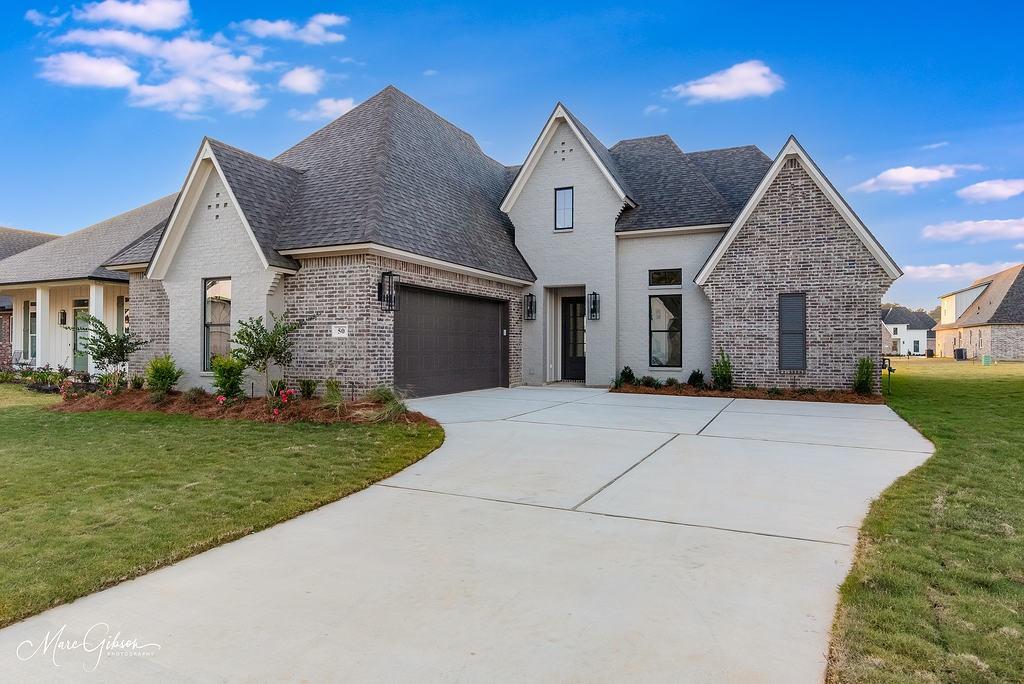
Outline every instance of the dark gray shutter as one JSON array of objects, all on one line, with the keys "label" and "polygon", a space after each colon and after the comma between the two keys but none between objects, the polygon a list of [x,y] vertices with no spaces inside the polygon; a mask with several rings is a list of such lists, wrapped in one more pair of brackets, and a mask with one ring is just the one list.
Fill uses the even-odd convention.
[{"label": "dark gray shutter", "polygon": [[124,296],[118,296],[116,299],[116,331],[118,335],[124,333],[124,320],[125,298]]},{"label": "dark gray shutter", "polygon": [[30,354],[30,302],[27,300],[23,302],[23,337],[22,358],[28,358]]},{"label": "dark gray shutter", "polygon": [[806,297],[804,293],[779,294],[779,329],[780,333],[779,348],[779,368],[785,370],[801,370],[806,369]]}]

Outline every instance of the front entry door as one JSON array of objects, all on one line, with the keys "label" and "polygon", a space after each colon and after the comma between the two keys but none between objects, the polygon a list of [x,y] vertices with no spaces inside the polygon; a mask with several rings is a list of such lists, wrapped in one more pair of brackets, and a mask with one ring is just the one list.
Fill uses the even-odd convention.
[{"label": "front entry door", "polygon": [[81,342],[83,341],[86,334],[83,329],[87,325],[84,320],[89,314],[89,308],[74,308],[73,313],[75,326],[73,334],[74,366],[75,371],[88,371],[88,357],[82,350]]},{"label": "front entry door", "polygon": [[586,367],[585,352],[585,322],[584,318],[585,306],[583,297],[567,297],[562,299],[562,380],[585,382]]}]

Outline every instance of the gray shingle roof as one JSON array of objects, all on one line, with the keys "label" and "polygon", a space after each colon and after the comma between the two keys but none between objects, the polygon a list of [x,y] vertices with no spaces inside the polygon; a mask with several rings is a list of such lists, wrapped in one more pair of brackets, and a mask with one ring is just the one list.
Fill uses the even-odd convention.
[{"label": "gray shingle roof", "polygon": [[529,280],[536,278],[514,244],[512,223],[498,208],[507,184],[507,167],[485,155],[473,138],[469,135],[391,86],[281,154],[274,161],[304,172],[277,236],[277,250],[371,242],[498,274]]},{"label": "gray shingle roof", "polygon": [[587,142],[626,195],[633,201],[637,202],[629,181],[629,176],[623,173],[616,158],[594,134],[563,104],[559,103],[568,117],[580,131]]},{"label": "gray shingle roof", "polygon": [[953,328],[978,325],[995,324],[1024,324],[1024,264],[1019,264],[1002,271],[976,280],[968,289],[980,286],[987,285],[971,304],[954,323],[937,326],[941,328]]},{"label": "gray shingle roof", "polygon": [[59,237],[61,236],[51,234],[0,226],[0,260],[1,260]]},{"label": "gray shingle roof", "polygon": [[55,280],[67,280],[85,278],[109,280],[127,280],[127,273],[107,270],[103,265],[116,253],[166,219],[171,211],[176,194],[171,194],[158,200],[51,241],[42,244],[0,261],[0,285]]},{"label": "gray shingle roof", "polygon": [[772,160],[754,145],[717,149],[687,153],[686,157],[717,189],[730,205],[734,213],[733,218],[740,212],[772,164]]},{"label": "gray shingle roof", "polygon": [[122,266],[149,263],[158,245],[169,216],[166,218],[104,263],[104,266]]},{"label": "gray shingle roof", "polygon": [[936,321],[928,314],[922,311],[913,311],[905,307],[896,305],[889,305],[881,307],[880,313],[882,322],[887,325],[907,325],[910,330],[930,330],[936,325]]},{"label": "gray shingle roof", "polygon": [[610,150],[635,193],[633,197],[639,206],[625,209],[616,221],[616,232],[635,230],[726,223],[731,222],[736,213],[714,185],[692,164],[668,135],[620,141]]}]

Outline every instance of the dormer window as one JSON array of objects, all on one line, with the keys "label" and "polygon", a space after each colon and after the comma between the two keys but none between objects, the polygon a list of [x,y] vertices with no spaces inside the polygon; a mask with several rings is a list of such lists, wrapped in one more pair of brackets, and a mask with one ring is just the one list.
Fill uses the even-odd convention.
[{"label": "dormer window", "polygon": [[573,226],[574,192],[572,187],[558,188],[555,191],[555,230],[571,230]]}]

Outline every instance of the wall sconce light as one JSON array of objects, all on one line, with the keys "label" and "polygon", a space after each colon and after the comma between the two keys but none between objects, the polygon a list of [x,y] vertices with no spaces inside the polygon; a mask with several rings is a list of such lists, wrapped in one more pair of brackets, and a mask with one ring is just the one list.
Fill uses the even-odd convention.
[{"label": "wall sconce light", "polygon": [[398,287],[400,279],[398,275],[390,271],[382,272],[378,287],[378,300],[381,305],[381,311],[395,312],[399,310],[399,298]]},{"label": "wall sconce light", "polygon": [[66,326],[67,322],[67,313],[65,309],[61,309],[58,314],[58,324],[61,326]]},{"label": "wall sconce light", "polygon": [[536,306],[536,296],[533,294],[525,294],[523,301],[523,319],[529,321],[536,320],[536,315],[537,311]]},{"label": "wall sconce light", "polygon": [[587,295],[587,318],[590,320],[600,320],[600,296],[596,291]]}]

